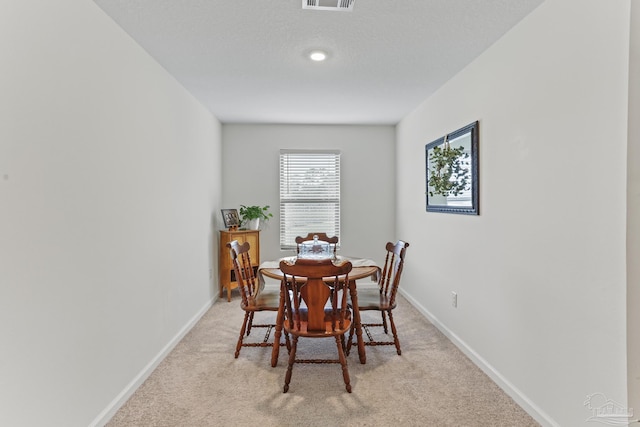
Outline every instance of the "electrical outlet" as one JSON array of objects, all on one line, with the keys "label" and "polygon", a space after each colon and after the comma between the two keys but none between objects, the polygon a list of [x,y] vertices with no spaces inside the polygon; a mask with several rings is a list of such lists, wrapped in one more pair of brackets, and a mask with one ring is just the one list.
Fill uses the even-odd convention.
[{"label": "electrical outlet", "polygon": [[452,291],[451,294],[451,302],[453,307],[457,308],[457,293],[454,291]]},{"label": "electrical outlet", "polygon": [[209,279],[212,279],[213,277],[212,268],[210,268],[209,271]]}]

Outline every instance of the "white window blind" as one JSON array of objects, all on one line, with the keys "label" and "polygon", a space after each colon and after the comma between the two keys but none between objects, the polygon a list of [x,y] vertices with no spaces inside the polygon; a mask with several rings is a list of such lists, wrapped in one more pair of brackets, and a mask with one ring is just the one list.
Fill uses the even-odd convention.
[{"label": "white window blind", "polygon": [[280,247],[285,250],[295,248],[295,236],[305,236],[310,232],[324,232],[329,236],[340,236],[340,151],[322,151],[280,150]]}]

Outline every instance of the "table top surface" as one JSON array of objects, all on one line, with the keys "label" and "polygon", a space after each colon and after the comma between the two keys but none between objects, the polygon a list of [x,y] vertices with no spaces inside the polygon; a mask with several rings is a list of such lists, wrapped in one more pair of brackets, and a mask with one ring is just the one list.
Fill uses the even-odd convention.
[{"label": "table top surface", "polygon": [[[349,275],[349,280],[356,280],[361,279],[372,276],[379,272],[379,267],[375,266],[359,266],[353,267]],[[278,268],[260,268],[259,271],[261,273],[265,276],[271,278],[279,280],[283,277],[282,271]]]}]

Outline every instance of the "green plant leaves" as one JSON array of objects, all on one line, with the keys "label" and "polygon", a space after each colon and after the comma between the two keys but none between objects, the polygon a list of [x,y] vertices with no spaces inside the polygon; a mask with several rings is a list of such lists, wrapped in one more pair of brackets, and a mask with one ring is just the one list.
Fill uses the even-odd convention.
[{"label": "green plant leaves", "polygon": [[267,205],[262,207],[256,205],[250,206],[241,205],[239,212],[241,218],[243,222],[248,221],[254,219],[260,219],[266,221],[273,217],[272,213],[268,212],[269,207],[271,206]]},{"label": "green plant leaves", "polygon": [[437,194],[445,196],[453,195],[456,196],[469,189],[470,183],[469,153],[465,153],[463,145],[457,148],[451,148],[447,143],[442,146],[436,146],[429,154],[429,178],[428,185],[433,188],[429,190],[429,195],[432,197]]}]

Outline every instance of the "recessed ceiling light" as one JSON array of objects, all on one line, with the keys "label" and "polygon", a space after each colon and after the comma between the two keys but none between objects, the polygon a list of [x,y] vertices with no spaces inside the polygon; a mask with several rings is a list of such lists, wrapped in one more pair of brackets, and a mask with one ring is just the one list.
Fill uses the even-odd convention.
[{"label": "recessed ceiling light", "polygon": [[320,62],[326,60],[327,58],[327,53],[323,51],[319,50],[314,50],[309,53],[309,58],[314,61]]}]

